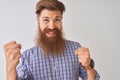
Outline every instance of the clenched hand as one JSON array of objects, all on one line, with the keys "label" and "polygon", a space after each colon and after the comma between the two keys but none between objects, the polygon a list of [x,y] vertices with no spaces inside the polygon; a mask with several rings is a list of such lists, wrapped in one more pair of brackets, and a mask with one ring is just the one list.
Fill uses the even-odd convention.
[{"label": "clenched hand", "polygon": [[21,45],[16,43],[16,41],[12,41],[8,42],[8,43],[3,46],[5,47],[3,47],[6,60],[6,68],[7,76],[7,80],[15,80],[17,75],[16,70],[16,66],[17,66],[19,62],[19,58],[21,57],[20,48],[21,50]]}]

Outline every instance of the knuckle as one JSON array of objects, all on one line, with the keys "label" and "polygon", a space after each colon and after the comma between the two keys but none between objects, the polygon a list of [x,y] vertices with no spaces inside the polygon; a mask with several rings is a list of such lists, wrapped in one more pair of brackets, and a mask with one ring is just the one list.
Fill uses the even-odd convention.
[{"label": "knuckle", "polygon": [[19,63],[19,59],[18,59],[14,61],[17,63]]},{"label": "knuckle", "polygon": [[20,51],[20,48],[16,48],[17,51]]},{"label": "knuckle", "polygon": [[3,47],[3,49],[6,49],[7,44],[4,44]]},{"label": "knuckle", "polygon": [[10,60],[14,60],[15,59],[15,55],[11,55],[10,58]]},{"label": "knuckle", "polygon": [[7,50],[7,48],[8,44],[4,44],[6,45],[3,45],[3,49],[5,53]]},{"label": "knuckle", "polygon": [[89,56],[89,52],[85,52],[85,55],[88,56]]},{"label": "knuckle", "polygon": [[4,54],[8,57],[9,56],[9,52],[7,52]]},{"label": "knuckle", "polygon": [[7,51],[7,55],[9,56],[10,54],[11,56],[14,51],[10,49],[10,50]]},{"label": "knuckle", "polygon": [[22,57],[21,56],[20,52],[18,55],[18,58]]},{"label": "knuckle", "polygon": [[10,44],[16,44],[16,41],[9,41],[11,42],[7,42]]},{"label": "knuckle", "polygon": [[16,50],[15,49],[14,54],[20,54],[20,50]]}]

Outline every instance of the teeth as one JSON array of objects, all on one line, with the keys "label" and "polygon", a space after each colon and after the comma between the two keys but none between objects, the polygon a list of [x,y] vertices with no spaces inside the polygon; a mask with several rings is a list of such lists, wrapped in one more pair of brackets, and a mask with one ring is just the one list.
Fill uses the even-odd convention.
[{"label": "teeth", "polygon": [[50,37],[54,37],[56,34],[53,32],[49,32],[48,35]]}]

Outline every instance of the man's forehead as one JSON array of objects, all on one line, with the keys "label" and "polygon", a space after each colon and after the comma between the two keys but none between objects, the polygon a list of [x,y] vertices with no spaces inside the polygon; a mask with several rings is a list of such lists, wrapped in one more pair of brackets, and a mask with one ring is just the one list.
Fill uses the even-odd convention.
[{"label": "man's forehead", "polygon": [[62,18],[61,12],[60,11],[56,11],[44,9],[41,13],[41,17],[48,18],[52,17],[57,18]]}]

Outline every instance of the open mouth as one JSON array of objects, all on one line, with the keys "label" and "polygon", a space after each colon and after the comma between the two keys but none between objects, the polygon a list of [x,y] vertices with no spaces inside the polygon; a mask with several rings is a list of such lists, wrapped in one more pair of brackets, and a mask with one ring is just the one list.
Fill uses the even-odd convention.
[{"label": "open mouth", "polygon": [[53,37],[57,36],[56,35],[56,32],[47,32],[47,36],[52,38]]},{"label": "open mouth", "polygon": [[57,29],[56,28],[54,29],[48,29],[46,30],[46,34],[48,37],[52,37],[51,38],[56,36]]}]

